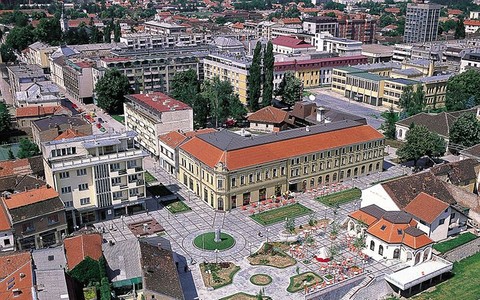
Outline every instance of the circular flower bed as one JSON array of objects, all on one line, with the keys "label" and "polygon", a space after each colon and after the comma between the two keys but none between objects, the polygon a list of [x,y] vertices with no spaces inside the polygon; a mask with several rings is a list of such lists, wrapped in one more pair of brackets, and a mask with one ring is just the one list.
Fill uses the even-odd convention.
[{"label": "circular flower bed", "polygon": [[193,242],[196,247],[200,249],[213,251],[214,250],[224,250],[229,249],[235,245],[235,239],[230,235],[225,233],[221,233],[220,238],[222,239],[218,242],[215,241],[215,232],[208,232],[199,235],[195,238]]},{"label": "circular flower bed", "polygon": [[265,286],[271,283],[272,282],[272,278],[269,275],[265,274],[256,274],[250,277],[250,282],[255,285],[261,286]]}]

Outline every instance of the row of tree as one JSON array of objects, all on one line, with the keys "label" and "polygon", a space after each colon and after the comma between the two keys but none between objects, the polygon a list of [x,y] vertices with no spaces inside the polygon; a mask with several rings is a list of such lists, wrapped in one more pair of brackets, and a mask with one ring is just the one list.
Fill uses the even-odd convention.
[{"label": "row of tree", "polygon": [[273,94],[273,79],[274,65],[273,44],[269,41],[266,47],[265,51],[263,51],[263,47],[259,40],[257,43],[254,51],[252,63],[249,71],[248,86],[248,102],[249,108],[253,111],[260,109],[260,95],[262,98],[261,105],[264,107],[270,105]]}]

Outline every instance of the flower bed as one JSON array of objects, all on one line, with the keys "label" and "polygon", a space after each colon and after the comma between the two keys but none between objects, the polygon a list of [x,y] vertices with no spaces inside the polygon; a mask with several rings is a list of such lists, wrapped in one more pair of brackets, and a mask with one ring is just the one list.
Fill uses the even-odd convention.
[{"label": "flower bed", "polygon": [[310,287],[316,284],[319,284],[323,282],[323,280],[318,274],[311,272],[306,272],[301,274],[293,276],[290,279],[290,284],[287,289],[288,292],[293,293],[297,292],[301,290],[306,286],[306,287]]},{"label": "flower bed", "polygon": [[270,266],[278,268],[285,268],[296,264],[296,260],[286,254],[282,248],[274,244],[270,243],[265,243],[260,250],[248,257],[250,264],[255,265],[263,265]]},{"label": "flower bed", "polygon": [[261,286],[265,286],[270,284],[272,282],[272,278],[269,275],[265,274],[256,274],[250,277],[250,282],[255,285]]},{"label": "flower bed", "polygon": [[[217,264],[213,263],[200,263],[200,269],[205,286],[210,287],[217,289],[232,283],[234,275],[240,270],[240,267],[232,263],[228,262],[222,262]],[[207,269],[211,271],[211,274],[207,273]]]}]

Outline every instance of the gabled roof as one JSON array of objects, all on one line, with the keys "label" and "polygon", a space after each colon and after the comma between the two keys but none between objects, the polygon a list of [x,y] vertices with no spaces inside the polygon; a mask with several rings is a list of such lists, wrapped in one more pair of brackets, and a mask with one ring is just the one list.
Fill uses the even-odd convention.
[{"label": "gabled roof", "polygon": [[404,235],[402,243],[408,246],[413,249],[418,249],[433,243],[433,240],[427,236],[424,232],[419,229],[415,227],[409,227],[404,230]]},{"label": "gabled roof", "polygon": [[177,131],[171,131],[171,132],[161,135],[157,138],[165,144],[173,149],[174,149],[186,140],[187,138],[185,135]]},{"label": "gabled roof", "polygon": [[267,106],[253,113],[248,117],[248,121],[251,122],[257,122],[273,124],[279,124],[283,122],[284,122],[287,117],[288,113],[286,111],[276,108],[272,106]]},{"label": "gabled roof", "polygon": [[81,262],[88,256],[94,260],[99,260],[102,255],[102,238],[101,234],[97,233],[92,233],[90,234],[81,234],[71,237],[65,239],[64,242],[65,253],[67,260],[68,269],[72,270]]},{"label": "gabled roof", "polygon": [[448,204],[434,197],[423,192],[422,192],[417,196],[403,209],[407,212],[411,214],[421,220],[431,224],[435,221],[437,217],[441,215],[449,206]]},{"label": "gabled roof", "polygon": [[478,144],[464,150],[460,151],[460,153],[466,156],[474,158],[478,160],[480,160],[480,144]]},{"label": "gabled roof", "polygon": [[367,230],[368,233],[388,243],[397,244],[403,243],[402,242],[404,234],[404,230],[409,227],[416,226],[416,221],[408,214],[402,211],[387,211],[382,218],[370,226]]},{"label": "gabled roof", "polygon": [[[32,291],[34,288],[33,278],[32,261],[30,252],[14,252],[8,254],[0,255],[0,291],[1,299],[29,300],[33,299]],[[14,296],[14,291],[18,291],[21,293],[17,296]]]},{"label": "gabled roof", "polygon": [[352,212],[349,216],[354,219],[358,221],[362,222],[369,226],[376,222],[377,221],[385,214],[385,210],[384,210],[376,205],[372,204],[361,208],[359,210]]},{"label": "gabled roof", "polygon": [[39,117],[57,114],[64,113],[64,114],[68,114],[69,110],[67,109],[62,106],[29,106],[25,107],[20,107],[16,109],[16,116],[17,118],[28,117]]},{"label": "gabled roof", "polygon": [[21,193],[13,194],[8,198],[4,199],[5,204],[8,209],[13,209],[25,206],[44,201],[58,197],[60,195],[53,188],[45,186],[36,189],[32,189]]},{"label": "gabled roof", "polygon": [[55,140],[69,139],[77,137],[85,136],[86,135],[82,133],[77,130],[68,129],[66,130],[54,139]]},{"label": "gabled roof", "polygon": [[14,175],[22,175],[31,174],[32,171],[30,165],[29,160],[25,158],[26,159],[18,159],[14,160],[0,161],[0,178],[2,177]]},{"label": "gabled roof", "polygon": [[315,47],[303,40],[287,36],[280,36],[271,40],[272,44],[291,48],[304,48]]},{"label": "gabled roof", "polygon": [[11,223],[10,218],[6,210],[2,201],[0,201],[0,231],[4,231],[11,230]]},{"label": "gabled roof", "polygon": [[443,164],[436,165],[431,168],[432,173],[437,176],[444,176],[452,183],[456,185],[462,183],[466,182],[475,181],[477,177],[475,167],[479,165],[479,162],[473,159],[465,159],[459,161]]}]

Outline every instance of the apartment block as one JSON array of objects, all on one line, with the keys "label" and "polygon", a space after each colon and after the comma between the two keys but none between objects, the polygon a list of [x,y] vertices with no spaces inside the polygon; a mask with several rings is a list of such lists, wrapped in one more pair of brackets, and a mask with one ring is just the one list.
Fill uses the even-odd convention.
[{"label": "apartment block", "polygon": [[148,151],[155,156],[159,156],[159,136],[168,132],[178,130],[185,131],[189,131],[193,130],[193,109],[184,103],[159,92],[145,94],[136,94],[124,96],[126,100],[124,103],[125,125],[127,129],[137,133],[135,139],[141,147]]},{"label": "apartment block", "polygon": [[139,211],[144,210],[145,190],[143,159],[148,154],[135,146],[136,132],[128,131],[129,132],[85,136],[46,142],[41,145],[43,156],[46,180],[59,194],[66,208],[70,226],[78,226],[133,213]]},{"label": "apartment block", "polygon": [[157,91],[167,93],[170,91],[171,81],[177,72],[182,72],[192,69],[196,71],[201,80],[203,75],[202,59],[208,55],[208,46],[204,45],[200,45],[195,47],[179,47],[163,49],[148,49],[126,50],[112,50],[112,56],[103,58],[98,61],[93,77],[93,86],[102,77],[105,70],[110,69],[116,69],[128,77],[130,83],[136,92],[150,92]]},{"label": "apartment block", "polygon": [[185,46],[194,46],[202,44],[209,44],[212,40],[212,34],[187,33],[167,35],[163,34],[135,33],[122,35],[119,41],[127,45],[128,49],[150,49],[163,48],[174,47],[178,45]]},{"label": "apartment block", "polygon": [[239,58],[233,55],[219,54],[210,54],[206,57],[203,60],[204,75],[205,79],[211,79],[217,75],[222,80],[229,81],[231,84],[235,93],[239,95],[239,99],[243,104],[247,104],[249,69],[251,65],[251,59],[247,58],[248,57]]},{"label": "apartment block", "polygon": [[95,65],[95,61],[84,59],[69,59],[65,61],[66,63],[63,69],[64,84],[66,92],[68,93],[70,97],[85,104],[89,104],[93,103],[93,91],[94,89],[92,73],[92,69]]},{"label": "apartment block", "polygon": [[8,77],[10,86],[10,91],[12,95],[16,95],[16,93],[22,91],[25,87],[25,85],[30,84],[37,82],[43,81],[47,81],[47,78],[42,68],[36,65],[15,65],[11,66],[7,66]]},{"label": "apartment block", "polygon": [[322,16],[313,17],[307,18],[303,20],[303,30],[309,34],[316,35],[317,33],[326,32],[330,33],[333,36],[337,36],[338,32],[338,23],[336,19],[331,17]]},{"label": "apartment block", "polygon": [[409,3],[407,6],[405,22],[404,39],[403,38],[404,43],[429,42],[437,39],[440,11],[442,6],[437,4],[423,3]]},{"label": "apartment block", "polygon": [[333,183],[340,182],[345,179],[380,172],[383,166],[384,136],[371,127],[351,120],[346,120],[250,137],[241,136],[226,130],[196,136],[179,146],[179,165],[178,180],[211,206],[219,210],[228,210],[279,195],[288,191],[303,191]]},{"label": "apartment block", "polygon": [[352,40],[356,40],[366,44],[370,44],[375,43],[375,36],[377,24],[376,25],[376,20],[368,16],[358,14],[360,15],[349,15],[343,16],[338,19],[338,33],[337,37],[344,38]]},{"label": "apartment block", "polygon": [[50,186],[49,185],[13,194],[8,194],[2,198],[4,204],[10,218],[15,240],[15,245],[18,250],[35,249],[56,245],[61,243],[63,235],[67,234],[67,225],[64,205],[60,199],[58,193]]},{"label": "apartment block", "polygon": [[32,121],[31,126],[33,141],[40,147],[41,143],[50,141],[54,140],[66,131],[70,130],[74,132],[79,135],[92,135],[92,125],[88,122],[81,116],[58,115],[52,114],[50,116]]},{"label": "apartment block", "polygon": [[161,22],[156,21],[152,20],[153,21],[148,21],[144,23],[144,30],[146,33],[155,34],[161,34],[168,35],[184,33],[186,32],[187,27],[171,23]]},{"label": "apartment block", "polygon": [[320,32],[315,35],[315,43],[317,51],[321,51],[338,54],[339,57],[362,55],[362,42],[343,38],[338,38],[333,36],[327,32]]}]

